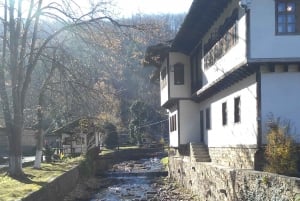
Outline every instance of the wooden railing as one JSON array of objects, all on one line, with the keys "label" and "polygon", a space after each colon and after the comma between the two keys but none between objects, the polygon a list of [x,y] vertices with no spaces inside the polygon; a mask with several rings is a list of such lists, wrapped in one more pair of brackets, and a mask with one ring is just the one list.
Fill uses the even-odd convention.
[{"label": "wooden railing", "polygon": [[223,36],[219,39],[205,55],[204,58],[204,65],[205,69],[207,69],[214,65],[218,59],[219,60],[222,57],[237,43],[238,39],[238,27],[236,22]]}]

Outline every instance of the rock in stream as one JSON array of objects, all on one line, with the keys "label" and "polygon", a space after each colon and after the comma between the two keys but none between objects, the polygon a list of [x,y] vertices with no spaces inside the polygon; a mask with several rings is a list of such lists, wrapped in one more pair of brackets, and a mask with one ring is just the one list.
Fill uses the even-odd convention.
[{"label": "rock in stream", "polygon": [[[118,174],[108,174],[110,177],[95,177],[79,184],[77,186],[69,195],[65,197],[64,201],[191,201],[198,200],[197,197],[193,196],[174,183],[167,177],[157,177],[133,176],[118,176]],[[114,165],[112,169],[107,172],[109,173],[118,173],[135,172],[156,171],[163,170],[163,167],[158,159],[147,159],[149,160],[133,161],[128,161]]]}]

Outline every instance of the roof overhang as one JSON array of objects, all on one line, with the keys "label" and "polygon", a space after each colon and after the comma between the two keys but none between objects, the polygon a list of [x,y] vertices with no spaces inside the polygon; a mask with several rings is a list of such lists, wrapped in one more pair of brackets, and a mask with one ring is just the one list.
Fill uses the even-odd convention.
[{"label": "roof overhang", "polygon": [[169,42],[167,43],[161,43],[156,45],[150,46],[147,47],[143,64],[145,68],[146,67],[150,67],[148,66],[154,67],[156,68],[151,76],[151,81],[159,80],[159,76],[160,68],[165,58],[167,58],[168,55],[170,51],[171,47],[170,43]]},{"label": "roof overhang", "polygon": [[249,64],[244,64],[243,66],[234,68],[230,71],[226,73],[212,83],[202,88],[196,92],[193,96],[193,100],[197,102],[200,102],[205,100],[211,97],[217,93],[222,91],[228,88],[239,81],[240,81],[249,76],[257,72],[258,68],[258,64],[251,64],[247,63]]},{"label": "roof overhang", "polygon": [[203,37],[215,21],[232,0],[194,0],[186,17],[172,44],[172,50],[181,52],[185,54],[189,55],[192,51],[199,43],[199,39]]},{"label": "roof overhang", "polygon": [[148,46],[146,50],[144,62],[144,66],[153,66],[159,68],[160,68],[161,65],[164,59],[168,56],[170,49],[171,48],[169,43],[164,43],[166,44],[160,43],[159,44],[151,46]]},{"label": "roof overhang", "polygon": [[58,135],[67,134],[72,135],[81,132],[79,126],[80,128],[80,121],[83,120],[87,120],[93,122],[95,120],[97,120],[97,118],[93,117],[82,117],[66,124],[59,128],[53,131],[52,130],[52,135]]}]

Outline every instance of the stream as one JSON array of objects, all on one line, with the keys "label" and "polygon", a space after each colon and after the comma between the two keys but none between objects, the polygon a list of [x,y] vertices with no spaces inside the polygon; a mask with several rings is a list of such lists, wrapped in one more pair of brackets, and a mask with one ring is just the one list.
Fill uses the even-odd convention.
[{"label": "stream", "polygon": [[153,158],[149,159],[144,159],[136,161],[127,161],[113,165],[112,168],[100,176],[94,178],[80,187],[63,200],[66,201],[73,201],[77,200],[84,201],[162,201],[160,200],[169,201],[190,201],[197,200],[195,197],[181,189],[174,183],[170,181],[164,167],[160,162],[160,158]]},{"label": "stream", "polygon": [[158,158],[152,158],[150,159],[145,159],[138,161],[128,161],[114,165],[105,175],[106,178],[111,178],[114,182],[114,184],[102,190],[95,194],[91,201],[113,201],[150,200],[154,198],[157,193],[155,187],[155,182],[159,176],[167,176],[163,166]]}]

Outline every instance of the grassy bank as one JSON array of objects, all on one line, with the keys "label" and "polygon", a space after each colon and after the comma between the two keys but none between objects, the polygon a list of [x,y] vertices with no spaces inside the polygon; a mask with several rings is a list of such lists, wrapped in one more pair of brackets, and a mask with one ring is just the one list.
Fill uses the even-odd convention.
[{"label": "grassy bank", "polygon": [[[29,194],[33,192],[38,190],[53,180],[57,177],[63,174],[78,164],[82,163],[80,170],[83,174],[90,171],[91,167],[89,163],[91,161],[85,159],[84,157],[76,157],[78,158],[66,159],[60,162],[50,163],[43,163],[41,170],[34,169],[32,163],[28,166],[23,168],[24,173],[26,174],[26,178],[21,180],[14,179],[7,175],[6,168],[0,169],[0,201],[13,201],[20,200],[25,197]],[[111,150],[103,149],[99,155],[104,155],[117,151],[115,150]],[[138,146],[128,146],[126,147],[120,147],[119,150],[138,149]],[[167,159],[165,158],[163,163],[167,163]]]},{"label": "grassy bank", "polygon": [[15,179],[7,175],[6,169],[2,169],[0,172],[0,201],[10,201],[19,200],[27,195],[32,192],[38,190],[46,184],[53,180],[58,176],[71,169],[83,161],[85,157],[76,157],[78,158],[66,159],[61,162],[51,163],[43,163],[41,170],[34,169],[32,166],[24,167],[23,170],[26,176],[26,179]]}]

